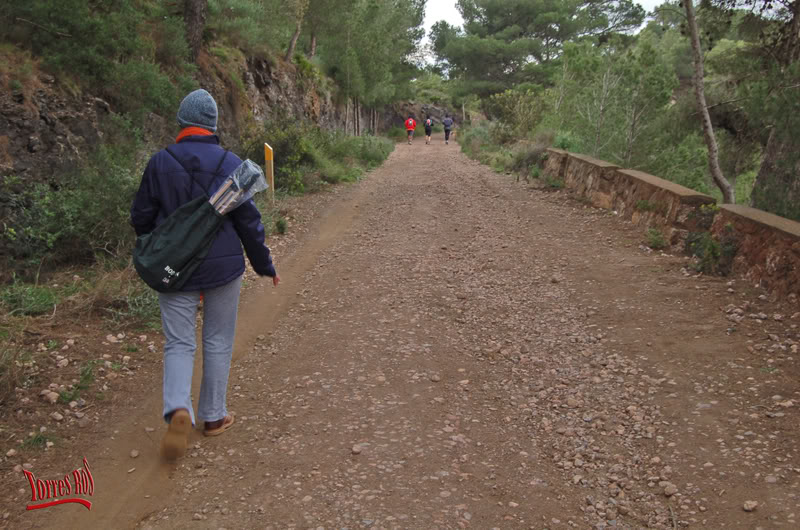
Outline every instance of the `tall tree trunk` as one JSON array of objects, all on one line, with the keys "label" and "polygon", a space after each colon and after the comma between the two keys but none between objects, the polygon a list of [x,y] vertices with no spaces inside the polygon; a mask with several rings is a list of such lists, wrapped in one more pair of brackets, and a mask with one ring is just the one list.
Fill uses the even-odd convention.
[{"label": "tall tree trunk", "polygon": [[[788,124],[773,124],[773,128],[770,132],[761,165],[754,184],[751,196],[751,206],[800,221],[800,143],[796,139],[796,134]],[[793,17],[791,21],[784,29],[783,39],[775,56],[783,70],[788,66],[800,60],[800,1],[795,1],[791,8]]]},{"label": "tall tree trunk", "polygon": [[361,115],[362,111],[360,103],[357,99],[356,101],[356,113],[357,111],[356,120],[356,136],[361,136]]},{"label": "tall tree trunk", "polygon": [[349,122],[350,100],[349,96],[346,100],[345,114],[345,118],[344,131],[346,135],[350,135]]},{"label": "tall tree trunk", "polygon": [[723,174],[719,162],[719,151],[706,101],[704,89],[704,64],[697,23],[693,4],[693,0],[683,0],[687,17],[687,21],[690,31],[690,39],[693,52],[695,72],[694,77],[695,94],[698,108],[701,118],[705,141],[708,149],[709,165],[712,178],[723,194],[723,203],[735,204],[735,193],[733,187]]},{"label": "tall tree trunk", "polygon": [[301,33],[302,25],[302,17],[297,22],[295,32],[292,37],[286,54],[285,59],[288,62],[290,62],[295,52],[297,42]]},{"label": "tall tree trunk", "polygon": [[773,129],[770,133],[762,162],[753,187],[751,198],[752,206],[790,219],[800,220],[800,180],[798,176],[800,169],[800,162],[797,151],[798,141],[792,141],[791,135],[783,134]]},{"label": "tall tree trunk", "polygon": [[190,49],[192,61],[196,60],[198,54],[203,44],[203,35],[205,28],[208,5],[208,0],[184,0],[184,20],[186,28],[186,38]]},{"label": "tall tree trunk", "polygon": [[315,57],[317,48],[317,36],[316,31],[313,31],[312,34],[311,39],[310,52],[310,56],[311,58]]}]

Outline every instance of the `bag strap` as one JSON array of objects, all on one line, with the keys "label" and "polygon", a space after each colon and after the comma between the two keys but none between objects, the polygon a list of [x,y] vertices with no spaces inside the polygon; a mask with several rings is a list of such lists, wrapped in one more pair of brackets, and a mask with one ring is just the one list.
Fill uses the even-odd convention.
[{"label": "bag strap", "polygon": [[[194,170],[189,170],[186,166],[174,152],[168,146],[165,150],[172,158],[176,160],[187,173],[190,177],[192,184],[192,186],[196,183],[194,175]],[[226,149],[217,167],[214,172],[214,176],[219,176],[219,173],[226,158],[229,151],[230,150]],[[208,189],[203,189],[204,193],[209,196]]]}]

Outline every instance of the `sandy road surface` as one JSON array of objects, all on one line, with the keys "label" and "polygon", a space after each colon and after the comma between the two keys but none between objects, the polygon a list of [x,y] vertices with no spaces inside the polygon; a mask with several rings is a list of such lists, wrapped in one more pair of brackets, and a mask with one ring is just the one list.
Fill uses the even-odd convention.
[{"label": "sandy road surface", "polygon": [[[471,161],[439,139],[433,146],[400,144],[384,166],[338,196],[293,255],[280,264],[285,282],[277,292],[264,285],[250,292],[243,303],[228,405],[239,416],[236,427],[216,440],[194,435],[191,453],[173,469],[158,462],[159,373],[152,373],[153,387],[87,453],[93,463],[97,487],[92,512],[70,505],[15,518],[23,526],[71,528],[477,528],[747,528],[798,527],[797,405],[797,365],[790,346],[797,337],[789,313],[776,321],[773,306],[739,285],[685,276],[681,259],[646,253],[639,247],[640,234],[610,215],[555,194],[532,190]],[[727,313],[734,306],[770,316],[734,324]],[[145,448],[134,464],[127,454],[132,447]],[[756,511],[744,512],[744,502],[758,501]]]}]

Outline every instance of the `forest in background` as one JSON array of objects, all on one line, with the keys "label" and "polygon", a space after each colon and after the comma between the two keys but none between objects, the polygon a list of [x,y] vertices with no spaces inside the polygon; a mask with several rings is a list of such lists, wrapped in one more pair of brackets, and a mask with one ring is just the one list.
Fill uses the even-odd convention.
[{"label": "forest in background", "polygon": [[[457,0],[465,24],[461,28],[440,20],[431,31],[431,52],[436,60],[420,81],[432,93],[443,94],[449,102],[478,110],[491,119],[476,124],[460,138],[464,151],[500,170],[538,176],[538,163],[546,147],[552,146],[594,156],[622,166],[641,170],[723,199],[709,172],[709,155],[693,86],[694,65],[685,5],[681,2],[666,2],[649,14],[632,1],[566,0]],[[798,58],[800,51],[800,1],[704,0],[694,3],[705,66],[704,89],[718,147],[720,168],[735,192],[735,201],[800,221],[800,189],[798,185],[800,85]]]},{"label": "forest in background", "polygon": [[[41,72],[53,77],[56,87],[79,106],[82,97],[98,97],[109,104],[110,116],[99,123],[103,140],[78,166],[45,178],[29,171],[18,174],[6,167],[0,175],[1,278],[13,275],[32,281],[34,272],[73,264],[103,263],[127,267],[133,239],[126,218],[146,158],[162,145],[147,145],[143,129],[153,113],[171,125],[182,96],[202,84],[201,57],[225,78],[230,94],[217,94],[217,98],[248,101],[240,65],[264,63],[295,78],[299,92],[313,92],[343,108],[379,108],[414,97],[412,82],[419,71],[417,51],[423,35],[424,0],[181,0],[167,3],[153,0],[111,0],[100,2],[77,0],[36,0],[28,2],[4,2],[0,7],[0,79],[14,99],[26,105],[39,85]],[[276,150],[276,186],[282,193],[299,193],[329,183],[356,179],[364,170],[381,163],[392,149],[391,142],[373,136],[374,130],[357,139],[338,131],[322,130],[308,120],[279,108],[262,123],[252,120],[238,131],[224,130],[230,145],[257,162],[263,162],[263,142],[268,141]],[[277,213],[264,210],[268,218]]]}]

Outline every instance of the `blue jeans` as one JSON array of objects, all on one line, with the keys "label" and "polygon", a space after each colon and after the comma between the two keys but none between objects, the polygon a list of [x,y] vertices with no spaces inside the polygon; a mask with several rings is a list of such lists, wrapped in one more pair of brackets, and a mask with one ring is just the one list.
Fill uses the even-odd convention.
[{"label": "blue jeans", "polygon": [[196,317],[201,295],[203,295],[203,371],[198,408],[198,415],[202,420],[210,422],[222,419],[227,415],[226,394],[234,341],[238,305],[242,276],[225,285],[204,291],[159,293],[159,300],[165,337],[163,389],[164,407],[162,411],[166,420],[176,409],[188,409],[194,426],[195,417],[191,399],[192,380],[196,345]]}]

